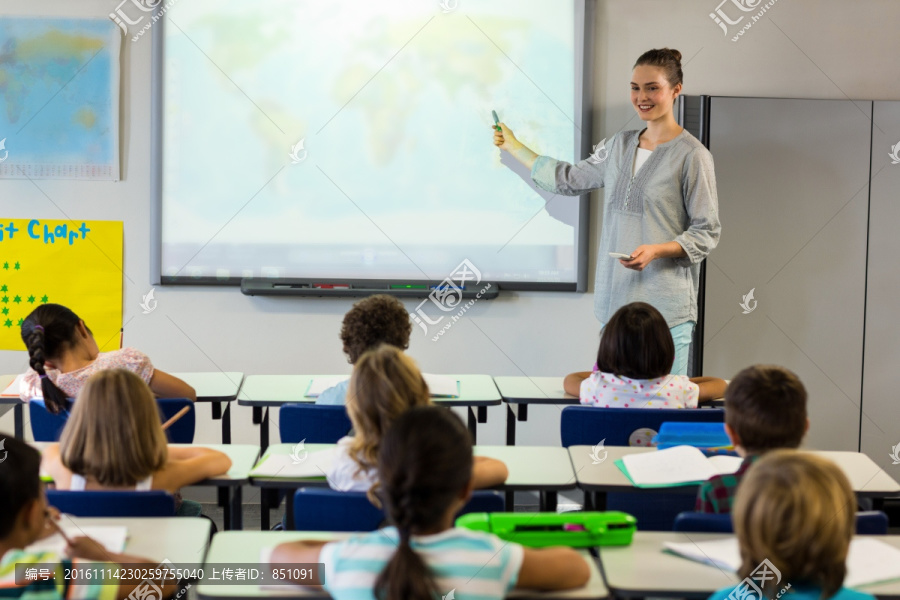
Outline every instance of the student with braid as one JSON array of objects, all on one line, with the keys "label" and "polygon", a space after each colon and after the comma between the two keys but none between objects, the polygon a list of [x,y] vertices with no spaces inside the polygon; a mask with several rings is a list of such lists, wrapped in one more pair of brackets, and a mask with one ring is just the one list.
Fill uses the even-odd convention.
[{"label": "student with braid", "polygon": [[[431,404],[428,387],[414,361],[398,348],[387,344],[363,353],[357,361],[350,382],[347,399],[347,412],[353,427],[354,435],[341,438],[337,444],[337,454],[327,473],[327,480],[332,488],[341,491],[368,491],[378,480],[376,465],[379,448],[384,435],[396,418],[412,407]],[[508,476],[508,468],[501,461],[486,457],[476,457],[473,478],[476,489],[496,486],[503,483]]]},{"label": "student with braid", "polygon": [[45,304],[38,307],[22,322],[21,335],[29,353],[30,367],[26,374],[20,390],[20,397],[24,402],[42,396],[49,411],[56,414],[69,408],[68,398],[75,398],[89,377],[97,371],[114,368],[124,368],[139,375],[157,397],[197,399],[195,390],[182,380],[154,368],[148,357],[135,349],[127,348],[101,353],[91,331],[75,313],[66,307],[56,304]]},{"label": "student with braid", "polygon": [[358,535],[341,542],[301,541],[282,544],[273,549],[271,564],[298,563],[324,563],[324,587],[334,600],[373,598],[381,600],[433,600],[454,590],[462,598],[469,596],[503,599],[512,588],[555,590],[576,588],[585,585],[589,578],[589,569],[585,560],[573,549],[561,547],[536,549],[505,542],[490,534],[453,527],[455,516],[469,499],[473,488],[473,460],[471,439],[467,429],[455,414],[441,407],[425,406],[410,409],[398,418],[384,436],[378,455],[381,494],[391,526],[379,531]]}]

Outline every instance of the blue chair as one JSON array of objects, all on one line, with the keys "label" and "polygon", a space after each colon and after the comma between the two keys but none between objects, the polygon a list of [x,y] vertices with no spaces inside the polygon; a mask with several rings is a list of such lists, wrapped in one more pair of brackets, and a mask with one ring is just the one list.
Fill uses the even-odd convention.
[{"label": "blue chair", "polygon": [[[40,442],[53,442],[58,441],[69,415],[69,411],[64,411],[55,415],[48,411],[42,399],[35,399],[29,402],[29,412],[32,431],[34,440]],[[170,427],[166,432],[168,440],[173,443],[193,443],[196,424],[196,416],[195,411],[191,410]],[[185,406],[193,406],[193,402],[184,398],[174,399],[156,399],[160,409],[161,420],[165,422]]]},{"label": "blue chair", "polygon": [[163,423],[176,414],[186,406],[193,408],[168,428],[165,432],[170,443],[178,443],[189,444],[193,443],[196,425],[196,408],[193,401],[185,398],[158,398],[157,401],[160,411],[160,418]]},{"label": "blue chair", "polygon": [[[717,514],[690,512],[682,512],[675,518],[674,531],[687,532],[720,533],[733,533],[733,526],[730,514]],[[856,513],[856,533],[860,535],[886,535],[888,531],[888,517],[883,511],[861,511]]]},{"label": "blue chair", "polygon": [[[561,419],[561,440],[564,447],[579,445],[595,445],[605,439],[605,446],[628,446],[633,433],[646,428],[657,433],[663,422],[724,422],[724,409],[697,409],[603,408],[584,406],[568,406],[563,409]],[[597,508],[608,510],[620,510],[636,516],[639,530],[654,530],[671,531],[676,517],[679,513],[693,510],[696,496],[692,493],[668,493],[645,491],[640,493],[610,493],[606,495],[606,504]]]},{"label": "blue chair", "polygon": [[856,533],[860,535],[886,535],[888,532],[889,520],[887,514],[881,511],[861,511],[856,513]]},{"label": "blue chair", "polygon": [[57,508],[62,512],[82,517],[175,517],[175,501],[173,496],[165,491],[78,491],[46,490],[48,504]]},{"label": "blue chair", "polygon": [[305,404],[291,404],[281,406],[279,413],[279,428],[281,443],[296,443],[304,440],[308,443],[335,443],[350,432],[352,425],[344,406]]},{"label": "blue chair", "polygon": [[720,514],[693,512],[688,511],[678,514],[674,522],[673,530],[677,532],[727,533],[733,533],[733,526],[730,514]]},{"label": "blue chair", "polygon": [[[294,529],[301,531],[374,531],[387,521],[383,511],[370,503],[364,492],[342,492],[324,488],[300,488],[295,492],[293,505]],[[500,492],[486,491],[476,491],[459,515],[474,512],[501,512],[505,510],[504,496]]]},{"label": "blue chair", "polygon": [[43,399],[34,399],[29,402],[29,415],[33,437],[36,442],[53,442],[58,441],[69,415],[69,411],[63,411],[58,414],[53,414],[47,409]]}]

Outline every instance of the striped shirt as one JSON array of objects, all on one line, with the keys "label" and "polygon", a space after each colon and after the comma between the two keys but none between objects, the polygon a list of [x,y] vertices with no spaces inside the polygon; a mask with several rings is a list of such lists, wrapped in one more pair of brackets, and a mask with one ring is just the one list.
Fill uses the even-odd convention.
[{"label": "striped shirt", "polygon": [[[455,528],[437,534],[412,537],[411,546],[423,556],[433,571],[440,595],[446,597],[452,590],[458,600],[503,599],[516,584],[524,553],[522,545],[505,542],[490,534]],[[399,542],[396,528],[390,527],[374,532],[358,535],[344,541],[325,544],[318,558],[325,568],[325,588],[335,600],[374,600],[373,590],[376,579],[394,553]]]},{"label": "striped shirt", "polygon": [[[115,600],[117,596],[118,586],[114,581],[94,580],[90,583],[80,581],[76,584],[72,584],[63,577],[64,570],[76,565],[84,567],[90,565],[90,561],[63,559],[58,554],[50,552],[29,552],[25,550],[9,550],[0,561],[0,598],[16,598],[24,600]],[[55,579],[46,581],[38,579],[25,585],[17,585],[15,581],[15,566],[22,563],[47,565],[51,564],[56,565]]]}]

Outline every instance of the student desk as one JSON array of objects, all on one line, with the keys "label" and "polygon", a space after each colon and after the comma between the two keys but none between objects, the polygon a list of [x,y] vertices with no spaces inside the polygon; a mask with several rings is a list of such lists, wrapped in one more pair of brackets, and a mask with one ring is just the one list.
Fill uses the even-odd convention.
[{"label": "student desk", "polygon": [[[572,446],[568,448],[579,486],[586,493],[593,493],[594,497],[593,510],[605,510],[605,497],[608,492],[685,493],[696,495],[699,485],[689,485],[655,488],[636,488],[614,463],[625,455],[646,452],[655,452],[657,448],[609,446],[605,448],[608,457],[599,464],[594,464],[591,456],[592,446]],[[900,496],[900,485],[866,455],[861,453],[846,451],[821,451],[815,450],[810,452],[834,462],[842,469],[847,476],[858,497],[880,498]]]},{"label": "student desk", "polygon": [[197,397],[197,402],[211,402],[212,420],[221,420],[222,438],[222,444],[231,444],[231,426],[230,403],[236,399],[244,379],[244,374],[240,372],[186,372],[171,374],[183,380],[195,389]]},{"label": "student desk", "polygon": [[[323,375],[251,375],[246,378],[238,396],[238,405],[253,407],[253,424],[260,424],[260,447],[264,452],[269,444],[269,408],[293,402],[315,403],[315,398],[304,396],[313,379]],[[449,407],[468,407],[468,426],[475,440],[477,423],[484,423],[487,419],[487,407],[501,404],[501,397],[491,377],[487,375],[459,375],[451,374],[445,376],[458,378],[461,396],[457,398],[431,398],[437,404]]]},{"label": "student desk", "polygon": [[[513,511],[511,494],[516,491],[539,491],[541,498],[541,510],[556,511],[557,492],[576,488],[576,476],[566,449],[557,447],[517,446],[474,446],[475,456],[486,456],[503,461],[509,469],[509,477],[504,484],[493,489],[507,492],[507,510]],[[262,488],[292,490],[302,487],[328,486],[323,469],[320,477],[301,478],[295,477],[274,478],[251,477],[251,484]],[[293,444],[277,444],[269,447],[263,458],[276,454],[291,456]],[[293,525],[293,498],[290,494],[285,502],[288,527]],[[332,448],[334,444],[305,444],[304,448],[312,455],[316,451]],[[264,505],[262,528],[268,529],[267,509]]]},{"label": "student desk", "polygon": [[[260,449],[254,445],[218,444],[169,444],[173,447],[203,447],[218,450],[228,455],[232,462],[231,468],[226,474],[191,484],[195,486],[216,487],[224,491],[220,495],[224,509],[224,523],[225,529],[242,529],[242,486],[250,483],[249,472],[256,464]],[[32,445],[41,451],[48,446],[50,442],[32,442]]]},{"label": "student desk", "polygon": [[[258,532],[244,531],[240,532],[223,532],[214,537],[205,561],[205,570],[210,573],[213,568],[219,570],[236,565],[259,564],[262,549],[274,546],[278,544],[302,539],[327,541],[343,539],[353,534],[330,532],[276,532],[264,531]],[[272,588],[262,589],[254,585],[216,584],[201,582],[197,587],[197,600],[258,600],[271,597],[297,599],[330,598],[327,592],[290,585],[285,585],[283,591]],[[583,551],[584,560],[589,564],[591,575],[586,587],[564,592],[540,592],[524,590],[515,590],[507,597],[520,598],[605,599],[609,595],[599,571],[597,563],[587,551]],[[467,597],[463,588],[456,591],[461,598]]]},{"label": "student desk", "polygon": [[507,405],[507,416],[506,439],[507,445],[515,445],[516,427],[516,421],[527,421],[527,412],[529,404],[556,405],[579,405],[579,397],[568,394],[563,388],[563,377],[494,376],[494,381],[503,399]]},{"label": "student desk", "polygon": [[[732,537],[732,534],[715,534],[637,531],[631,546],[599,548],[601,569],[612,596],[618,598],[668,597],[705,599],[713,592],[721,588],[737,584],[739,579],[735,573],[685,558],[663,551],[663,542],[697,542]],[[900,598],[900,580],[891,582],[863,586],[860,590],[882,598]],[[900,535],[871,536],[896,547],[900,547]]]},{"label": "student desk", "polygon": [[[12,405],[14,414],[14,436],[20,439],[24,439],[24,407],[25,403],[20,400],[18,396],[0,396],[0,406],[5,405]],[[0,391],[4,390],[13,383],[17,375],[0,375]]]},{"label": "student desk", "polygon": [[73,524],[80,526],[127,526],[127,539],[124,553],[162,562],[166,558],[176,566],[197,565],[201,564],[207,551],[212,526],[209,520],[202,518],[180,517],[123,517],[87,518],[62,515],[62,525]]}]

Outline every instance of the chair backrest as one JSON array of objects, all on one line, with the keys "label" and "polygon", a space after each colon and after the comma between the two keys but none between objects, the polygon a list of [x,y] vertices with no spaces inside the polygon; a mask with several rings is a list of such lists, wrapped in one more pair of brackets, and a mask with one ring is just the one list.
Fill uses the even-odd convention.
[{"label": "chair backrest", "polygon": [[733,526],[730,514],[720,514],[693,512],[682,512],[677,515],[674,522],[673,530],[679,532],[733,533]]},{"label": "chair backrest", "polygon": [[861,511],[856,513],[856,533],[860,535],[886,535],[888,532],[889,520],[887,514],[881,511],[876,511]]},{"label": "chair backrest", "polygon": [[[605,446],[628,446],[631,435],[639,430],[651,430],[656,433],[663,422],[724,422],[724,409],[666,409],[644,408],[602,408],[587,406],[566,406],[562,412],[560,429],[563,448],[575,445],[595,445],[605,439]],[[648,439],[653,436],[648,432],[642,439]]]},{"label": "chair backrest", "polygon": [[[682,512],[676,518],[674,524],[674,531],[687,532],[702,532],[733,533],[733,526],[730,514],[718,514],[691,512]],[[861,535],[886,535],[888,531],[889,520],[887,514],[881,511],[861,511],[856,513],[856,534]]]},{"label": "chair backrest", "polygon": [[42,399],[34,399],[29,402],[29,415],[33,437],[36,442],[53,442],[58,441],[69,415],[69,411],[63,411],[58,414],[54,414],[50,413]]},{"label": "chair backrest", "polygon": [[[370,503],[365,492],[342,492],[324,488],[300,488],[294,494],[294,529],[302,531],[374,531],[387,521],[384,512]],[[472,512],[502,512],[505,508],[505,499],[501,493],[493,491],[476,491],[457,516]]]},{"label": "chair backrest", "polygon": [[352,425],[343,405],[288,404],[281,407],[279,413],[279,428],[281,443],[296,443],[304,440],[308,443],[335,443],[350,432]]},{"label": "chair backrest", "polygon": [[82,517],[175,517],[175,501],[172,495],[163,490],[143,491],[88,491],[46,490],[48,504],[57,508],[62,512]]},{"label": "chair backrest", "polygon": [[[53,442],[58,441],[69,416],[69,411],[64,411],[55,415],[48,411],[42,399],[35,399],[29,402],[29,413],[33,437],[36,442]],[[196,424],[195,410],[191,410],[170,427],[166,432],[169,441],[173,443],[193,443]],[[161,420],[164,422],[174,415],[185,406],[192,406],[193,402],[185,398],[175,398],[165,399],[161,398],[157,400],[160,411]]]},{"label": "chair backrest", "polygon": [[196,425],[196,407],[193,401],[186,398],[158,398],[157,401],[160,411],[160,416],[163,423],[176,414],[186,406],[193,408],[189,411],[167,429],[166,434],[170,443],[181,443],[188,444],[193,443]]}]

